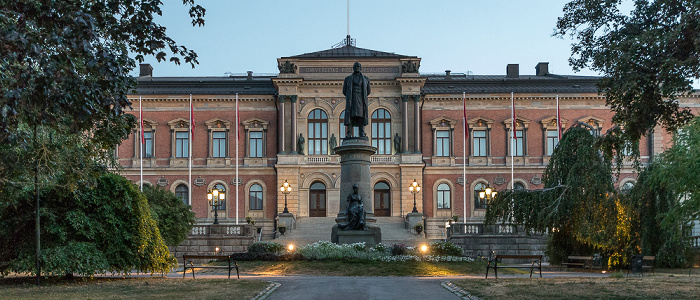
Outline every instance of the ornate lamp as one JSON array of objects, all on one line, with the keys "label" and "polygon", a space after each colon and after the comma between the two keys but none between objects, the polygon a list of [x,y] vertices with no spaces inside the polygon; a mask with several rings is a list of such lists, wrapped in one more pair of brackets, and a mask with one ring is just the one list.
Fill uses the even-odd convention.
[{"label": "ornate lamp", "polygon": [[219,224],[218,221],[218,208],[220,205],[225,199],[225,193],[222,191],[217,190],[219,189],[213,188],[215,189],[211,190],[207,193],[207,197],[210,205],[214,208],[215,214],[215,219],[213,224]]},{"label": "ornate lamp", "polygon": [[283,213],[289,213],[287,205],[287,196],[292,190],[292,189],[290,185],[287,181],[286,178],[283,184],[280,188],[280,191],[284,194],[285,198],[284,203],[284,208]]},{"label": "ornate lamp", "polygon": [[409,190],[413,195],[414,196],[413,207],[412,213],[418,213],[416,205],[416,194],[421,191],[420,190],[421,188],[417,181],[414,179],[413,183],[409,186]]},{"label": "ornate lamp", "polygon": [[496,197],[497,193],[488,184],[484,191],[479,192],[479,198],[483,201],[489,202],[491,200]]}]

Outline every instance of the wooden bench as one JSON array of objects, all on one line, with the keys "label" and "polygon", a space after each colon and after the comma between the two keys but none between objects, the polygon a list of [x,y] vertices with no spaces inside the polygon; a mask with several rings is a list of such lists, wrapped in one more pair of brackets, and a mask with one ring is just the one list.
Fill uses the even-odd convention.
[{"label": "wooden bench", "polygon": [[593,256],[567,256],[567,261],[561,264],[562,268],[563,266],[570,267],[577,267],[584,268],[589,267],[591,270],[593,267]]},{"label": "wooden bench", "polygon": [[[497,279],[497,270],[500,268],[519,268],[530,269],[530,277],[531,279],[534,269],[538,269],[539,271],[540,278],[542,278],[541,267],[542,255],[494,255],[493,259],[489,259],[487,266],[486,273],[486,278],[488,278],[488,273],[490,268],[494,269],[495,276]],[[533,262],[529,265],[525,264],[521,265],[499,265],[498,262],[503,259],[521,259],[530,260]]]},{"label": "wooden bench", "polygon": [[628,276],[631,270],[632,273],[639,272],[643,277],[644,270],[651,270],[655,275],[655,256],[634,255],[631,259],[629,268],[627,274]]},{"label": "wooden bench", "polygon": [[[237,278],[240,279],[239,272],[239,268],[237,264],[232,255],[183,255],[183,278],[185,278],[186,272],[188,268],[192,270],[193,279],[195,276],[194,268],[198,268],[225,269],[228,269],[228,278],[230,279],[231,274],[231,270],[235,268],[237,273]],[[210,266],[196,265],[192,262],[196,259],[217,260],[228,260],[228,266]]]}]

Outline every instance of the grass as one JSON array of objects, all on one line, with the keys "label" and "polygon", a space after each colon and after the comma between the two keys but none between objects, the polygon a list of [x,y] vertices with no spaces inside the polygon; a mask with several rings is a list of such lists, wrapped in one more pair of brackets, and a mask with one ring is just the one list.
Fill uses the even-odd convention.
[{"label": "grass", "polygon": [[662,274],[624,277],[620,276],[612,276],[608,278],[554,278],[538,279],[522,278],[476,279],[456,280],[452,282],[471,294],[484,299],[563,299],[567,298],[586,299],[697,299],[700,294],[700,275],[686,275],[674,274]]},{"label": "grass", "polygon": [[153,277],[147,278],[81,278],[71,279],[51,278],[44,280],[45,284],[39,287],[34,285],[34,278],[24,277],[0,279],[1,298],[6,299],[179,299],[183,298],[196,299],[251,299],[270,284],[261,280],[215,279],[173,279]]}]

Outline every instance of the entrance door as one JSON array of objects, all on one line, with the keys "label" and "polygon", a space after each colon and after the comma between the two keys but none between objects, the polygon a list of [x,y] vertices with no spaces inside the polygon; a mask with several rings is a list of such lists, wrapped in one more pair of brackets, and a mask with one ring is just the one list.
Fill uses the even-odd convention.
[{"label": "entrance door", "polygon": [[388,184],[384,182],[380,182],[375,185],[374,190],[374,212],[375,216],[391,216],[391,206],[390,208],[391,201],[390,192],[390,188]]},{"label": "entrance door", "polygon": [[309,192],[309,217],[326,217],[326,188],[324,184],[320,182],[316,182],[311,185]]}]

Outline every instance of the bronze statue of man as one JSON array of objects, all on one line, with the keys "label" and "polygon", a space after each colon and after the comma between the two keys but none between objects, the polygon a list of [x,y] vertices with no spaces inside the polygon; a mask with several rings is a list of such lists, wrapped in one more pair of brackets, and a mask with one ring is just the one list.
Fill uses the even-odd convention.
[{"label": "bronze statue of man", "polygon": [[347,129],[346,137],[352,137],[353,129],[355,126],[359,127],[359,137],[366,137],[364,128],[368,123],[368,96],[371,91],[369,78],[361,73],[362,67],[359,62],[355,62],[353,66],[353,73],[344,79],[343,90],[346,100],[344,123]]}]

